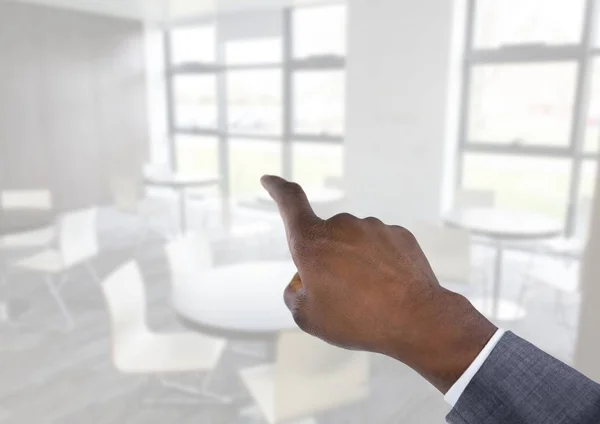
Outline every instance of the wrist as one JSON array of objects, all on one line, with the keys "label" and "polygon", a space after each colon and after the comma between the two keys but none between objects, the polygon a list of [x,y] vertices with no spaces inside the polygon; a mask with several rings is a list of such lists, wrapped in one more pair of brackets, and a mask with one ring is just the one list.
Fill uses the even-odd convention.
[{"label": "wrist", "polygon": [[445,394],[467,369],[492,337],[498,328],[477,311],[465,297],[443,289],[434,295],[428,307],[431,312],[427,312],[414,324],[419,326],[413,334],[417,335],[390,356],[400,360],[420,374],[439,390]]}]

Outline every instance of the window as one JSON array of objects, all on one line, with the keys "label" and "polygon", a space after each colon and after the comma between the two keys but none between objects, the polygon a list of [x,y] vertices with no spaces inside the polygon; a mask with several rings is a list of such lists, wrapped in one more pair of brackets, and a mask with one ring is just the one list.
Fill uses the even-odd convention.
[{"label": "window", "polygon": [[294,77],[294,133],[301,134],[341,135],[344,127],[345,91],[345,71],[307,71],[305,72],[297,72]]},{"label": "window", "polygon": [[294,58],[299,59],[307,59],[312,57],[327,56],[344,56],[346,52],[346,5],[330,5],[332,6],[309,7],[295,10],[293,14],[293,48]]},{"label": "window", "polygon": [[256,198],[263,192],[259,179],[266,172],[301,181],[306,185],[320,187],[339,186],[343,173],[343,144],[345,116],[346,5],[336,4],[316,5],[265,12],[238,12],[222,16],[213,24],[189,24],[169,30],[170,54],[166,62],[171,94],[169,106],[170,148],[174,151],[176,170],[181,173],[221,173],[220,191],[236,200]]},{"label": "window", "polygon": [[257,64],[281,63],[282,57],[282,42],[281,38],[264,38],[266,39],[248,40],[242,40],[230,41],[226,43],[225,57],[225,61],[227,65]]},{"label": "window", "polygon": [[568,201],[570,164],[568,160],[556,159],[504,156],[469,153],[465,155],[463,175],[463,187],[476,190],[488,190],[496,193],[496,203],[498,207],[506,209],[538,213],[561,220],[565,219]]},{"label": "window", "polygon": [[329,144],[298,141],[293,143],[292,147],[293,167],[293,180],[308,188],[336,186],[336,183],[343,177],[343,147],[339,144]]},{"label": "window", "polygon": [[176,150],[177,172],[183,174],[204,174],[219,175],[218,146],[218,138],[210,137],[179,135],[175,138]]},{"label": "window", "polygon": [[193,128],[216,128],[217,124],[216,83],[216,76],[212,75],[190,75],[184,74],[175,76],[173,82],[173,87],[175,106],[175,126],[180,129]]},{"label": "window", "polygon": [[585,0],[476,0],[475,48],[495,48],[505,45],[540,43],[549,45],[574,44],[580,42]]},{"label": "window", "polygon": [[[499,207],[531,211],[563,220],[567,234],[575,234],[577,218],[584,208],[583,198],[590,195],[597,161],[594,155],[600,151],[600,50],[598,40],[591,37],[594,33],[599,34],[600,6],[596,0],[467,0],[467,37],[463,74],[464,96],[462,100],[459,151],[462,167],[461,180],[456,183],[466,188],[491,190],[495,192]],[[584,15],[591,7],[595,7],[596,19]]]},{"label": "window", "polygon": [[280,134],[282,130],[281,92],[282,84],[280,70],[250,70],[248,71],[230,71],[227,77],[227,88],[228,92],[227,99],[229,132],[239,134]]},{"label": "window", "polygon": [[576,64],[571,63],[478,66],[473,69],[471,92],[469,140],[479,142],[513,144],[538,144],[567,146],[569,144],[575,87]]},{"label": "window", "polygon": [[253,197],[264,190],[260,183],[260,178],[265,174],[281,175],[282,171],[282,147],[281,143],[270,141],[262,141],[242,139],[231,139],[229,143],[229,174],[232,195],[237,198]]},{"label": "window", "polygon": [[208,63],[215,62],[216,55],[215,52],[215,28],[211,26],[203,27],[185,27],[180,29],[176,29],[171,32],[171,61],[173,65],[180,65],[192,63]]}]

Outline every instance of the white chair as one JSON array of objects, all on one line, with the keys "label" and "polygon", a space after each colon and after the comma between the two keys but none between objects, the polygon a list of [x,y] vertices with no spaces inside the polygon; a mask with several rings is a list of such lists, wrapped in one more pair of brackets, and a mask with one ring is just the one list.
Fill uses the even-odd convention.
[{"label": "white chair", "polygon": [[89,261],[98,254],[97,229],[96,225],[97,219],[97,211],[94,207],[67,213],[60,218],[57,243],[55,247],[51,247],[15,263],[14,268],[25,271],[42,273],[45,277],[45,282],[50,293],[57,303],[66,322],[67,328],[72,328],[74,323],[70,312],[60,293],[60,289],[65,282],[65,273],[79,264],[85,264],[93,279],[99,282],[98,277]]},{"label": "white chair", "polygon": [[584,251],[588,236],[592,210],[592,199],[586,197],[581,200],[578,206],[578,212],[576,216],[575,231],[572,237],[561,237],[542,242],[538,247],[538,253],[543,254],[548,254],[560,256],[567,258],[580,258]]},{"label": "white chair", "polygon": [[[55,227],[52,221],[53,208],[52,193],[48,190],[24,189],[26,190],[6,190],[0,191],[0,285],[5,286],[7,283],[9,266],[5,256],[6,252],[20,251],[24,249],[47,248],[55,238]],[[4,214],[8,212],[19,214],[32,212],[39,216],[49,225],[43,225],[33,222],[30,228],[26,227],[7,228],[3,226],[5,219]],[[14,318],[10,312],[11,307],[7,304],[0,304],[1,314],[0,321],[12,325],[20,325],[12,319]]]},{"label": "white chair", "polygon": [[560,237],[535,243],[530,250],[531,254],[524,275],[523,283],[519,298],[519,304],[523,304],[525,295],[532,283],[545,283],[557,289],[556,296],[556,305],[561,303],[561,293],[572,293],[577,292],[573,282],[578,282],[579,265],[577,261],[581,258],[587,242],[591,217],[593,199],[584,197],[579,204],[575,225],[575,234],[571,237]]},{"label": "white chair", "polygon": [[[31,211],[51,214],[53,210],[52,193],[48,190],[5,190],[0,192],[0,205],[1,213],[8,211]],[[0,237],[0,248],[7,249],[13,249],[43,247],[48,246],[53,239],[55,234],[55,227],[53,225],[45,227],[28,230],[20,230]],[[1,226],[0,230],[4,230]]]},{"label": "white chair", "polygon": [[[2,226],[4,213],[13,211],[15,212],[30,211],[51,214],[53,209],[52,195],[49,190],[4,190],[0,192],[0,250],[14,250],[40,248],[48,247],[54,239],[55,235],[55,229],[54,225],[45,226],[41,228],[29,229],[19,229],[13,231]],[[3,257],[0,265],[0,283],[5,285],[7,276],[7,267]]]},{"label": "white chair", "polygon": [[273,424],[310,417],[316,413],[363,400],[369,396],[369,367],[367,354],[363,352],[348,351],[329,345],[322,341],[299,331],[283,332],[278,338],[276,363],[252,367],[240,371],[241,380],[250,393],[261,413],[269,424]]},{"label": "white chair", "polygon": [[[165,239],[169,239],[177,232],[174,225],[175,219],[172,209],[165,199],[151,199],[145,196],[144,191],[143,183],[140,178],[134,177],[115,176],[110,179],[110,188],[114,205],[117,210],[124,215],[139,219],[143,227],[140,236],[136,238],[134,244],[136,247],[144,241],[144,236],[150,231]],[[116,228],[117,231],[125,230],[125,228]]]},{"label": "white chair", "polygon": [[146,301],[144,280],[136,263],[131,261],[117,269],[101,284],[110,316],[112,347],[112,359],[115,366],[121,373],[156,376],[188,372],[209,372],[200,389],[188,387],[159,378],[159,382],[164,386],[192,396],[202,396],[213,401],[226,402],[227,398],[208,392],[211,374],[220,359],[226,344],[225,340],[189,332],[168,333],[164,334],[152,332],[147,326],[146,317]]},{"label": "white chair", "polygon": [[564,323],[570,326],[564,312],[564,297],[579,294],[580,268],[580,263],[576,260],[564,260],[554,257],[536,257],[525,276],[518,299],[519,306],[523,307],[526,301],[526,297],[533,285],[542,285],[547,287],[554,291],[555,299],[554,312],[556,316],[562,317]]},{"label": "white chair", "polygon": [[[471,261],[471,236],[466,230],[446,227],[432,223],[424,222],[418,222],[411,230],[417,239],[441,285],[451,290],[464,294],[474,276],[483,277],[483,270],[479,268],[473,269]],[[473,275],[473,271],[481,273],[481,275]]]}]

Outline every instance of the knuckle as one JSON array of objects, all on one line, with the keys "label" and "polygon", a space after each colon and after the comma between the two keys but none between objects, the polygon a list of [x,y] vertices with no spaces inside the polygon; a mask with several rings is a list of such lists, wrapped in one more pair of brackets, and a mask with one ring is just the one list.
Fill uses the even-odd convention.
[{"label": "knuckle", "polygon": [[370,217],[365,218],[363,221],[368,224],[374,226],[381,226],[385,224],[379,219],[375,217],[370,216]]},{"label": "knuckle", "polygon": [[342,225],[347,224],[354,223],[357,219],[354,215],[347,213],[341,213],[336,215],[329,219],[329,221],[333,223]]},{"label": "knuckle", "polygon": [[401,226],[394,225],[393,227],[392,227],[395,232],[406,239],[411,240],[416,240],[416,239],[413,233],[406,228]]}]

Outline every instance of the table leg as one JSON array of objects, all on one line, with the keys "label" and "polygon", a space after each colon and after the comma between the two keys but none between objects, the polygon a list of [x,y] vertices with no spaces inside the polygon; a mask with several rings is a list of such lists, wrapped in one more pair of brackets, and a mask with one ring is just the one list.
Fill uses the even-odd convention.
[{"label": "table leg", "polygon": [[496,255],[494,267],[493,287],[492,292],[492,300],[491,317],[495,319],[498,317],[498,313],[500,297],[500,287],[502,278],[503,258],[503,250],[501,242],[497,242],[496,247]]}]

